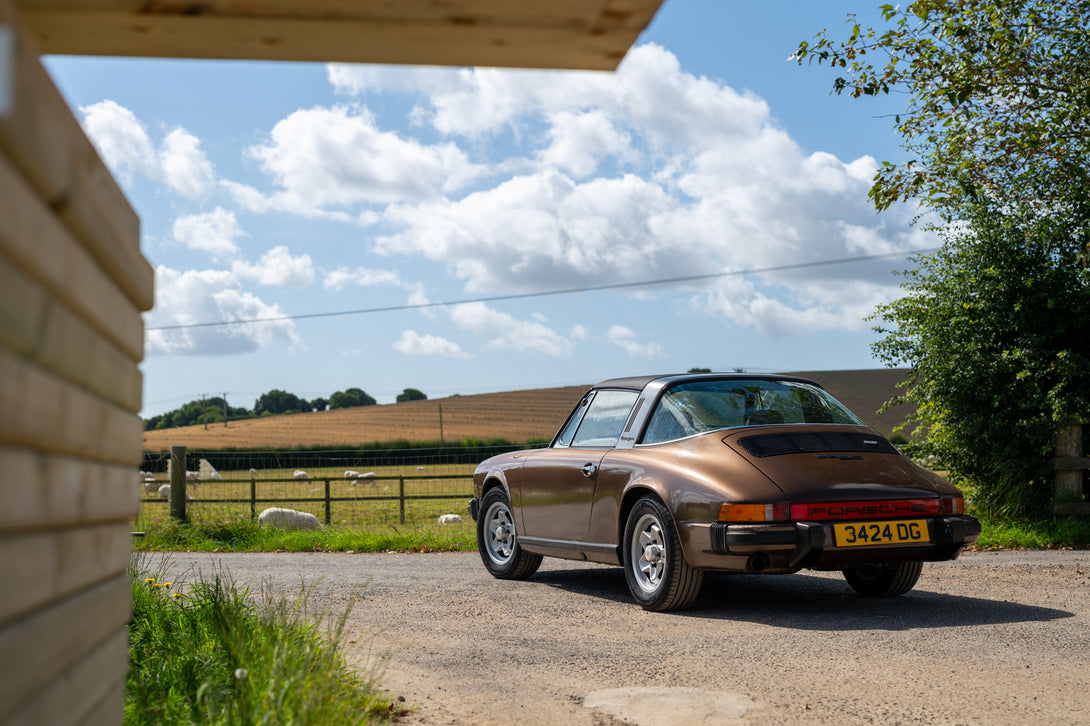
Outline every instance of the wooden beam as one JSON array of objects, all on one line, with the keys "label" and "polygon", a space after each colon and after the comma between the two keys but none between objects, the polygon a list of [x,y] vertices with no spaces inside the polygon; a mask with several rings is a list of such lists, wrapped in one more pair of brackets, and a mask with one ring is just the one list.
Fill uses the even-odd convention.
[{"label": "wooden beam", "polygon": [[125,0],[15,0],[22,19],[34,35],[43,54],[62,54],[356,62],[428,65],[485,66],[613,70],[652,19],[662,0],[450,0],[444,2],[369,0],[207,0],[200,2]]}]

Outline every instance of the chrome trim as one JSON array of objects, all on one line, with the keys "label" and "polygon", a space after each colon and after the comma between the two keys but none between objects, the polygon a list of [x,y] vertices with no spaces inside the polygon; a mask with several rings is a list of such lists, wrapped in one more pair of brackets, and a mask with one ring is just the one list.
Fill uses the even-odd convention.
[{"label": "chrome trim", "polygon": [[580,541],[564,540],[519,535],[519,543],[525,546],[535,546],[584,552],[591,552],[603,554],[616,554],[618,545],[614,544],[584,542]]}]

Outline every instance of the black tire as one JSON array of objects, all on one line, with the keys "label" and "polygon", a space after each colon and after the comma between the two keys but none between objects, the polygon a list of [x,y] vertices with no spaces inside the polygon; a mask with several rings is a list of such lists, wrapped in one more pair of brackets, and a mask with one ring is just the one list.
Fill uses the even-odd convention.
[{"label": "black tire", "polygon": [[849,585],[859,594],[866,597],[892,597],[901,595],[912,589],[918,580],[922,571],[922,561],[911,561],[889,565],[875,565],[844,569],[843,574]]},{"label": "black tire", "polygon": [[673,521],[666,507],[654,496],[645,496],[635,503],[627,518],[622,546],[623,563],[627,583],[632,596],[644,609],[652,611],[669,611],[688,608],[699,594],[703,578],[703,571],[690,567],[684,557]]},{"label": "black tire", "polygon": [[496,578],[517,580],[528,578],[536,572],[542,561],[542,556],[525,552],[519,545],[509,501],[503,489],[499,487],[493,487],[481,498],[480,513],[477,519],[477,536],[478,550],[485,568]]}]

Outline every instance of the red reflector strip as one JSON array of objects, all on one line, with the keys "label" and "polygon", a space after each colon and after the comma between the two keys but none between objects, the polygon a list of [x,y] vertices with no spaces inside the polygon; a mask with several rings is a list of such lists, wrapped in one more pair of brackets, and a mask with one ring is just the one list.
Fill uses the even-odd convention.
[{"label": "red reflector strip", "polygon": [[835,520],[902,517],[937,515],[941,513],[941,501],[937,498],[931,499],[912,499],[900,500],[816,503],[791,504],[790,512],[792,520]]}]

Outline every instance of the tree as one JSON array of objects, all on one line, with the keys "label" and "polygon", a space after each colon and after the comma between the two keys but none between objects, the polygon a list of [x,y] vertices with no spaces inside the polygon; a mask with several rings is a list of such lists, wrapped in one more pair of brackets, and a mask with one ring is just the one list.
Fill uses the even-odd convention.
[{"label": "tree", "polygon": [[1055,429],[1090,413],[1090,273],[1083,261],[1090,235],[1090,200],[1077,206],[1078,214],[1060,217],[1016,212],[980,202],[963,226],[946,227],[944,248],[933,254],[916,258],[917,268],[905,273],[907,296],[879,307],[877,332],[884,335],[874,350],[888,365],[910,364],[904,399],[918,406],[909,421],[925,439],[925,453],[935,454],[954,479],[973,487],[975,506],[997,514],[1043,514],[1052,494],[1049,460],[1053,455]]},{"label": "tree", "polygon": [[293,394],[278,389],[274,389],[260,396],[255,403],[254,411],[255,415],[293,413],[310,410],[309,406],[306,401]]},{"label": "tree", "polygon": [[345,391],[338,391],[331,395],[328,403],[330,410],[335,409],[364,406],[375,405],[377,401],[361,389],[355,388],[350,388]]},{"label": "tree", "polygon": [[427,398],[426,394],[415,388],[405,388],[402,393],[397,395],[396,400],[398,403],[417,400],[426,400]]},{"label": "tree", "polygon": [[878,208],[913,199],[940,214],[944,247],[936,254],[914,258],[918,268],[906,273],[905,298],[879,307],[875,353],[890,365],[910,365],[903,398],[919,406],[912,420],[928,452],[938,455],[956,480],[972,486],[975,504],[999,512],[1038,513],[1052,494],[1047,459],[1052,455],[1055,429],[1090,413],[1090,244],[1090,0],[915,0],[903,8],[881,5],[885,29],[862,29],[852,15],[849,39],[838,43],[823,30],[812,44],[801,43],[794,58],[836,68],[833,91],[857,97],[904,91],[906,107],[893,121],[913,159],[901,165],[882,164],[869,194]]},{"label": "tree", "polygon": [[324,398],[319,397],[314,399],[310,402],[313,411],[325,411],[328,407],[328,400]]},{"label": "tree", "polygon": [[881,5],[887,27],[863,29],[850,14],[851,33],[847,41],[835,41],[823,30],[812,43],[802,42],[793,57],[799,62],[827,64],[843,74],[834,80],[833,91],[857,98],[906,91],[906,108],[895,117],[895,126],[914,158],[900,165],[882,164],[870,193],[879,210],[906,199],[919,199],[948,218],[959,218],[962,205],[984,197],[998,204],[1033,205],[1040,209],[1087,197],[1090,187],[1087,165],[1090,152],[1090,0],[916,0],[904,6]]}]

